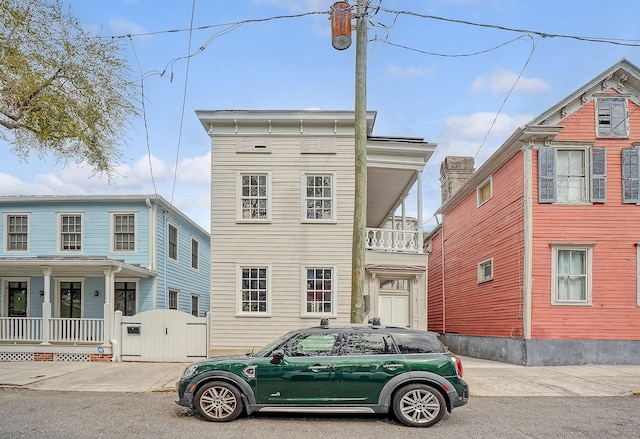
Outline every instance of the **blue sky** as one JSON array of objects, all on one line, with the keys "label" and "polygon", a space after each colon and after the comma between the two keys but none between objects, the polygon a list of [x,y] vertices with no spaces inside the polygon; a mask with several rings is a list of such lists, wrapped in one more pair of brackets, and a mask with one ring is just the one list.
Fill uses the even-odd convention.
[{"label": "blue sky", "polygon": [[[132,128],[123,135],[124,162],[117,168],[119,176],[112,185],[82,165],[56,163],[52,158],[32,156],[27,163],[17,160],[6,145],[0,166],[0,195],[147,194],[157,192],[209,231],[210,227],[210,140],[194,114],[194,110],[243,109],[297,110],[301,109],[354,110],[355,31],[353,45],[343,52],[332,49],[328,16],[324,14],[241,23],[247,21],[314,12],[327,12],[334,0],[62,0],[85,28],[103,36],[132,36],[124,39],[133,81],[144,81],[146,129],[142,117],[132,121]],[[640,66],[640,48],[564,38],[557,35],[597,38],[627,43],[640,39],[640,1],[623,0],[610,5],[590,0],[371,0],[367,74],[367,107],[377,112],[374,136],[415,136],[439,144],[423,175],[423,205],[426,231],[433,227],[432,214],[440,205],[439,165],[446,155],[474,156],[478,168],[512,132],[624,57]],[[445,20],[388,12],[392,10],[439,17]],[[534,32],[516,32],[468,23],[497,26]],[[192,52],[203,49],[186,63],[190,43]],[[193,13],[193,31],[165,32],[190,28]],[[409,205],[409,214],[415,215],[415,206]]]}]

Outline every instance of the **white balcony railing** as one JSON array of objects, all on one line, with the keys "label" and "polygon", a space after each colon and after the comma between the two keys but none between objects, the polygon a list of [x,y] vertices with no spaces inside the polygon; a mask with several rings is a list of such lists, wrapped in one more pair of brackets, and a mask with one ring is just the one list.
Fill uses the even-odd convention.
[{"label": "white balcony railing", "polygon": [[5,342],[42,342],[42,318],[16,317],[0,317],[0,341]]},{"label": "white balcony railing", "polygon": [[104,319],[68,318],[52,318],[49,322],[49,340],[52,342],[65,342],[69,343],[86,342],[91,342],[95,343],[102,342],[104,325]]},{"label": "white balcony railing", "polygon": [[366,249],[370,250],[394,252],[423,253],[420,231],[414,230],[398,230],[388,229],[366,228],[367,235],[366,244]]}]

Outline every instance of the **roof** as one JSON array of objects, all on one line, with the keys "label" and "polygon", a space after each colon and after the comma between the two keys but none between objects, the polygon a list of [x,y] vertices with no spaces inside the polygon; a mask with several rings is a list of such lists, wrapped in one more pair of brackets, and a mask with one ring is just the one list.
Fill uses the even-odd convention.
[{"label": "roof", "polygon": [[562,120],[599,95],[612,88],[640,106],[640,69],[624,58],[604,71],[532,120],[528,124],[517,129],[512,134],[453,196],[448,200],[437,210],[436,214],[442,214],[451,210],[479,185],[483,181],[515,154],[522,149],[523,144],[534,141],[543,141],[553,138],[562,131],[564,127],[556,125]]}]

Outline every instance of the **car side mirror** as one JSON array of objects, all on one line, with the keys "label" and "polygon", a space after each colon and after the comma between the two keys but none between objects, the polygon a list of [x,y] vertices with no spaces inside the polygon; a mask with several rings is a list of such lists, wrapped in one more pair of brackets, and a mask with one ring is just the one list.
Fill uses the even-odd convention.
[{"label": "car side mirror", "polygon": [[270,362],[272,364],[280,364],[282,361],[284,357],[284,351],[280,349],[278,349],[272,352],[272,358]]}]

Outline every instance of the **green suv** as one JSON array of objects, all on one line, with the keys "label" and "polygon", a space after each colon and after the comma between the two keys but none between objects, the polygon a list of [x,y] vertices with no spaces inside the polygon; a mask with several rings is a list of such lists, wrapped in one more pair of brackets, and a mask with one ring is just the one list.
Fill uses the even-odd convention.
[{"label": "green suv", "polygon": [[376,325],[338,327],[323,324],[319,326],[287,333],[258,352],[245,355],[214,357],[187,366],[177,385],[178,395],[177,404],[194,409],[208,421],[231,421],[243,412],[336,413],[393,413],[402,424],[418,427],[429,427],[440,421],[447,411],[467,403],[469,394],[468,386],[462,378],[462,364],[459,358],[449,352],[434,333],[401,328]]}]

